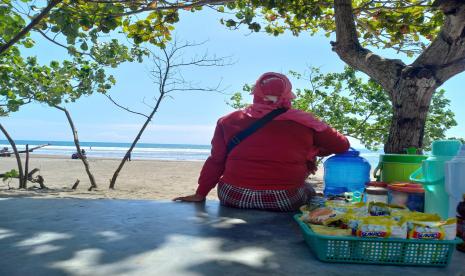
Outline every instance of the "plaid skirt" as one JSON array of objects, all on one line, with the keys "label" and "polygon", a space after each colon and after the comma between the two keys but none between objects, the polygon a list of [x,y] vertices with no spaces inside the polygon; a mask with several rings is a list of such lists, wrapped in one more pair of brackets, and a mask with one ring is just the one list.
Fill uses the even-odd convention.
[{"label": "plaid skirt", "polygon": [[249,209],[257,209],[286,212],[298,210],[299,207],[307,203],[310,198],[310,193],[304,185],[296,189],[286,190],[255,190],[238,187],[224,183],[218,183],[218,196],[222,205],[231,207]]}]

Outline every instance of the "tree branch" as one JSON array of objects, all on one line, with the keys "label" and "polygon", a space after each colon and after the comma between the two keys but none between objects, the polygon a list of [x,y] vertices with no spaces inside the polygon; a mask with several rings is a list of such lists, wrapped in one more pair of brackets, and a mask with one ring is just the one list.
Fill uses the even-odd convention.
[{"label": "tree branch", "polygon": [[[151,113],[147,116],[145,121],[120,163],[113,175],[111,179],[109,188],[114,189],[116,182],[116,180],[125,163],[129,158],[134,148],[148,125],[153,119],[155,114],[158,110],[162,101],[165,97],[169,97],[168,93],[175,91],[211,91],[213,88],[200,88],[194,87],[183,79],[180,68],[186,67],[190,65],[197,65],[197,61],[202,62],[202,59],[193,59],[193,63],[185,64],[183,61],[176,63],[177,58],[176,53],[181,49],[192,47],[202,44],[195,44],[187,43],[179,46],[175,38],[175,40],[167,44],[167,48],[159,48],[160,54],[158,55],[150,50],[155,68],[149,71],[157,87],[158,98],[154,98],[155,104],[154,106],[147,105],[144,98],[143,103],[152,108]],[[210,59],[203,55],[203,62],[212,62],[213,60],[217,63],[221,60]],[[122,109],[129,111],[126,107]],[[218,90],[219,84],[218,87],[213,89]],[[178,87],[175,85],[181,85]]]},{"label": "tree branch", "polygon": [[[131,15],[149,11],[162,10],[169,10],[190,9],[195,7],[199,7],[209,5],[222,5],[229,2],[233,2],[236,0],[203,0],[193,1],[189,4],[183,4],[175,3],[177,4],[169,3],[166,5],[158,6],[156,0],[151,2],[146,6],[140,9],[126,12],[112,16],[114,17],[118,17]],[[165,4],[168,2],[164,2]]]},{"label": "tree branch", "polygon": [[465,2],[453,0],[442,0],[434,2],[433,6],[440,9],[446,15],[446,19],[442,27],[440,32],[436,38],[413,63],[412,67],[416,68],[421,67],[432,69],[439,84],[443,83],[455,75],[465,70],[464,68],[465,56]]},{"label": "tree branch", "polygon": [[[63,44],[62,44],[54,39],[49,37],[46,33],[41,30],[37,29],[37,30],[44,38],[57,45],[63,48],[64,48],[69,51],[69,47]],[[78,51],[77,50],[73,50],[77,53],[82,55],[86,55],[90,57],[91,58],[96,61],[95,57],[92,54]]]},{"label": "tree branch", "polygon": [[53,107],[58,109],[64,112],[67,118],[69,124],[72,131],[74,143],[79,157],[83,163],[84,166],[89,178],[91,185],[89,189],[88,190],[90,191],[95,188],[97,188],[97,185],[94,177],[90,170],[88,162],[86,156],[82,154],[81,147],[80,149],[80,144],[77,131],[74,125],[74,123],[72,119],[70,114],[66,108],[57,105],[53,105]]},{"label": "tree branch", "polygon": [[23,188],[24,183],[25,179],[20,156],[16,147],[16,145],[14,141],[6,130],[0,122],[0,130],[4,135],[10,144],[13,149],[17,163],[19,176],[19,187],[20,189]]},{"label": "tree branch", "polygon": [[445,64],[438,67],[436,71],[436,78],[442,82],[440,83],[442,83],[454,76],[464,71],[465,71],[465,58],[461,58],[461,59],[455,61],[448,64]]},{"label": "tree branch", "polygon": [[148,115],[138,112],[132,110],[119,104],[115,101],[114,101],[110,95],[104,94],[113,104],[122,109],[131,113],[139,115],[144,117],[146,118],[150,117]]},{"label": "tree branch", "polygon": [[331,42],[334,51],[338,54],[341,59],[351,66],[365,73],[382,85],[386,91],[391,91],[397,82],[400,75],[400,71],[406,66],[401,60],[387,59],[377,55],[361,46],[358,39],[356,29],[352,7],[352,0],[335,0],[334,3],[336,27],[336,42]]},{"label": "tree branch", "polygon": [[50,10],[63,1],[64,0],[51,0],[48,4],[37,16],[32,19],[30,23],[25,27],[10,40],[4,44],[0,46],[0,55],[21,39],[33,28],[45,17],[47,16],[50,11]]}]

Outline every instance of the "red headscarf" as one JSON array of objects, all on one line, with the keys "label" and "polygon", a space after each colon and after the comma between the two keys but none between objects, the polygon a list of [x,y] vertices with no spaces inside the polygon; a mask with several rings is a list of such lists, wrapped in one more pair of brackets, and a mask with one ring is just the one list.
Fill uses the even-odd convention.
[{"label": "red headscarf", "polygon": [[269,72],[262,75],[257,81],[252,92],[254,96],[253,104],[244,110],[245,114],[254,118],[260,118],[275,109],[280,108],[285,108],[290,109],[273,120],[291,120],[320,132],[325,130],[328,126],[309,113],[300,110],[292,109],[292,105],[291,101],[296,97],[294,93],[292,93],[292,86],[288,78],[284,75],[272,72]]}]

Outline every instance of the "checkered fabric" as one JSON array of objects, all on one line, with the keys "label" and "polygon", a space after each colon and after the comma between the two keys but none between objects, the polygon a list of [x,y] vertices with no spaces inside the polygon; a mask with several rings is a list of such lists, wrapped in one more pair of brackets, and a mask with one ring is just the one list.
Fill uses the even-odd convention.
[{"label": "checkered fabric", "polygon": [[298,208],[306,203],[310,196],[308,191],[304,185],[296,189],[290,190],[252,190],[250,189],[237,187],[226,183],[219,183],[218,188],[218,196],[222,205],[238,208],[251,209],[257,209],[286,212],[298,210]]}]

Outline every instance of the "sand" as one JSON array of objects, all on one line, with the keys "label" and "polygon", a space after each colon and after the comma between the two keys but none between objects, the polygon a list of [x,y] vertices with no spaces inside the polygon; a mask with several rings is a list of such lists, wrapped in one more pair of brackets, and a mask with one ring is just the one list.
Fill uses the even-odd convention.
[{"label": "sand", "polygon": [[[38,184],[28,183],[28,190],[18,190],[18,180],[14,179],[6,182],[0,181],[0,197],[55,197],[90,198],[141,199],[171,199],[175,197],[194,193],[197,186],[197,180],[204,162],[192,161],[134,160],[126,163],[119,176],[114,190],[108,189],[109,183],[114,171],[119,164],[119,160],[113,159],[103,159],[89,158],[89,163],[98,185],[98,189],[94,191],[86,191],[90,187],[90,183],[81,160],[73,160],[63,156],[57,156],[31,155],[29,169],[40,168],[40,174],[45,178],[45,185],[49,188],[44,190],[38,189]],[[12,157],[6,158],[0,157],[0,173],[16,168],[16,160]],[[309,180],[317,189],[321,189],[322,170],[320,169],[316,176],[312,176]],[[217,199],[216,189],[210,192],[207,199]],[[76,190],[70,189],[78,178],[80,182]]]}]

